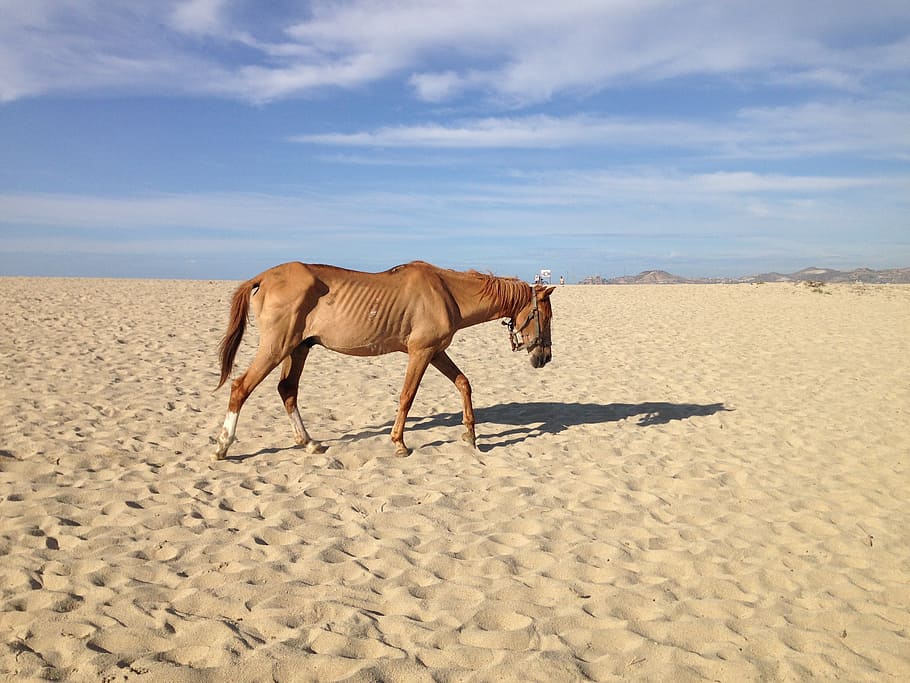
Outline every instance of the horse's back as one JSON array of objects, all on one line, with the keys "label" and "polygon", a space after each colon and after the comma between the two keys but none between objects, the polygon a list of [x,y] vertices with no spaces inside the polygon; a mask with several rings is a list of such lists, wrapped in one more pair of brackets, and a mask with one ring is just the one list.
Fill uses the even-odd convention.
[{"label": "horse's back", "polygon": [[318,289],[322,295],[352,287],[364,291],[370,290],[381,294],[406,289],[411,297],[423,293],[437,293],[445,287],[440,287],[439,268],[423,261],[414,261],[394,267],[382,272],[365,272],[324,264],[311,264],[295,261],[281,264],[264,271],[253,279],[267,296],[282,299],[288,297],[295,298],[312,289]]}]

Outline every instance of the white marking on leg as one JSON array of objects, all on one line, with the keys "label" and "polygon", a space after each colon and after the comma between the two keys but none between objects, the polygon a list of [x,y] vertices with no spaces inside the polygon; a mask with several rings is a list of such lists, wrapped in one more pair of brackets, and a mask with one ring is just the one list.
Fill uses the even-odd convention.
[{"label": "white marking on leg", "polygon": [[303,423],[299,410],[295,407],[288,415],[291,422],[297,443],[301,445],[306,445],[310,440],[310,438]]},{"label": "white marking on leg", "polygon": [[297,444],[305,447],[308,453],[323,453],[327,449],[321,443],[312,439],[306,430],[298,409],[296,408],[288,414],[290,420],[294,431]]},{"label": "white marking on leg", "polygon": [[233,440],[235,436],[238,417],[238,413],[229,411],[226,416],[223,427],[223,430],[226,434],[228,439]]},{"label": "white marking on leg", "polygon": [[225,458],[228,449],[235,439],[237,421],[238,417],[238,413],[229,411],[226,417],[221,431],[218,438],[218,447],[216,453],[216,459],[221,460]]}]

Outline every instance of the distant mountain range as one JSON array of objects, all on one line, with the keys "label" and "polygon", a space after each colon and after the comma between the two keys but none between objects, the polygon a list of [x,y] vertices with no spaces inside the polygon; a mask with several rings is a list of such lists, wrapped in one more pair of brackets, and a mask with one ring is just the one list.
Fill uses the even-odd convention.
[{"label": "distant mountain range", "polygon": [[635,275],[605,279],[599,276],[591,276],[582,280],[580,284],[600,284],[611,285],[634,284],[706,284],[729,283],[790,282],[813,281],[827,283],[848,283],[859,282],[873,284],[910,284],[910,268],[900,268],[880,270],[861,268],[845,271],[825,268],[809,267],[794,273],[784,274],[773,272],[734,278],[688,278],[675,275],[662,270],[648,270]]}]

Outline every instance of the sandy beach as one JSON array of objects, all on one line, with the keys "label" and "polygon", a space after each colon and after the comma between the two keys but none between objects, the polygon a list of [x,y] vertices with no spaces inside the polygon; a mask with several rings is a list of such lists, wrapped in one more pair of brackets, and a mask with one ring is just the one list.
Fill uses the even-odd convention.
[{"label": "sandy beach", "polygon": [[[524,353],[511,353],[504,328],[493,322],[460,332],[450,353],[473,383],[478,451],[461,442],[461,401],[453,386],[431,368],[421,386],[405,433],[413,455],[397,459],[388,437],[407,360],[401,353],[364,360],[313,349],[303,376],[300,407],[309,432],[329,447],[322,455],[298,450],[271,376],[245,405],[229,459],[215,463],[213,442],[224,420],[228,390],[218,390],[217,352],[235,282],[0,278],[0,678],[11,680],[124,681],[684,681],[909,680],[910,664],[910,286],[827,285],[819,293],[799,284],[564,287],[553,293],[553,363],[535,371]],[[255,324],[241,346],[237,369],[245,368],[255,351]]]}]

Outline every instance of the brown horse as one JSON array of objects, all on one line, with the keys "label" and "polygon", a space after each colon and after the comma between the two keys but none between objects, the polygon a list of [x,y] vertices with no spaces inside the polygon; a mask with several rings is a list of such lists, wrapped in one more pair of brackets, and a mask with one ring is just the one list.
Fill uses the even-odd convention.
[{"label": "brown horse", "polygon": [[216,459],[223,459],[235,438],[238,413],[249,395],[272,370],[282,363],[278,390],[292,424],[297,444],[315,453],[325,449],[309,437],[297,407],[299,381],[310,348],[317,344],[338,352],[359,356],[374,356],[400,350],[410,355],[391,438],[398,456],[409,455],[403,436],[405,421],[426,368],[431,364],[454,383],[463,398],[465,434],[463,438],[475,447],[475,425],[469,381],[445,352],[457,330],[499,318],[507,318],[513,350],[526,349],[535,368],[543,367],[551,358],[550,323],[552,312],[549,297],[554,288],[533,287],[517,279],[441,269],[424,262],[414,262],[380,273],[365,273],[329,266],[293,262],[274,267],[239,285],[233,297],[229,325],[220,347],[221,373],[219,388],[228,379],[245,329],[251,297],[261,336],[256,356],[247,371],[233,381],[226,420],[218,438]]}]

